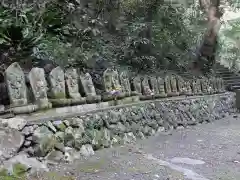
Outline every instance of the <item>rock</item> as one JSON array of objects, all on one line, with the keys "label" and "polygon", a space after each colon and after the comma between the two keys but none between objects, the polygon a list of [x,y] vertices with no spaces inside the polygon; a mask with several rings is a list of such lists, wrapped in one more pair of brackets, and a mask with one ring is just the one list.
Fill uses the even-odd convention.
[{"label": "rock", "polygon": [[56,121],[53,121],[52,123],[57,130],[64,132],[67,127],[66,126],[64,122],[60,120]]},{"label": "rock", "polygon": [[125,133],[123,139],[124,144],[128,143],[132,143],[136,141],[136,138],[132,132],[128,133]]},{"label": "rock", "polygon": [[136,134],[137,138],[144,140],[142,139],[146,139],[143,133],[141,131],[136,133],[138,134],[137,135]]},{"label": "rock", "polygon": [[93,149],[91,145],[87,144],[85,145],[83,145],[80,150],[80,154],[83,156],[87,157],[91,156],[95,154]]},{"label": "rock", "polygon": [[64,156],[63,152],[55,150],[52,151],[46,156],[46,160],[51,161],[60,162],[63,158],[64,160]]},{"label": "rock", "polygon": [[111,146],[120,145],[122,145],[124,143],[122,138],[120,136],[116,135],[114,135],[111,140]]},{"label": "rock", "polygon": [[34,131],[34,127],[32,126],[26,126],[26,128],[25,126],[21,132],[23,133],[23,135],[27,136],[32,135]]},{"label": "rock", "polygon": [[84,129],[83,131],[80,127],[79,129],[75,129],[74,132],[74,147],[79,150],[84,143],[83,135],[84,133]]},{"label": "rock", "polygon": [[75,138],[74,137],[74,129],[72,127],[68,127],[68,129],[67,127],[64,133],[64,142],[66,146],[73,147]]},{"label": "rock", "polygon": [[21,164],[21,165],[26,167],[26,169],[30,169],[32,173],[36,171],[40,171],[47,172],[49,171],[46,164],[38,161],[36,158],[28,158],[28,156],[27,155],[22,153],[23,154],[18,154],[18,155],[12,158],[5,162],[4,163],[4,168],[9,169],[7,170],[11,171],[13,170],[13,166],[17,164]]},{"label": "rock", "polygon": [[29,147],[31,145],[31,141],[25,140],[24,145],[24,147]]},{"label": "rock", "polygon": [[66,147],[65,146],[65,151],[64,160],[67,162],[72,162],[77,159],[80,159],[80,152],[76,151],[74,148]]},{"label": "rock", "polygon": [[111,136],[110,131],[106,128],[105,127],[102,131],[102,136],[103,134],[102,139],[102,145],[106,148],[110,147],[111,145]]},{"label": "rock", "polygon": [[36,145],[34,147],[35,155],[41,157],[47,155],[47,153],[53,149],[57,141],[56,138],[52,132],[45,126],[41,126],[35,130],[33,134],[33,141]]},{"label": "rock", "polygon": [[33,142],[38,144],[44,136],[51,136],[54,134],[47,128],[49,127],[43,126],[39,126],[33,133],[33,134],[32,138]]},{"label": "rock", "polygon": [[60,131],[59,131],[54,134],[57,140],[57,141],[62,142],[64,142],[64,137],[65,133]]},{"label": "rock", "polygon": [[79,118],[72,118],[67,121],[69,121],[69,125],[74,128],[80,128],[78,127],[83,126],[83,120]]},{"label": "rock", "polygon": [[54,133],[58,132],[57,131],[57,130],[52,123],[53,122],[48,121],[45,125],[47,127]]},{"label": "rock", "polygon": [[17,130],[16,129],[0,128],[0,140],[1,138],[0,145],[0,160],[3,160],[11,157],[17,153],[22,146],[24,142],[24,136]]},{"label": "rock", "polygon": [[55,147],[55,149],[64,153],[65,151],[65,147],[63,143],[57,142],[54,147]]},{"label": "rock", "polygon": [[102,136],[102,131],[99,131],[94,129],[93,132],[93,137],[92,144],[94,149],[96,150],[101,148],[102,146],[102,138],[103,134]]},{"label": "rock", "polygon": [[70,126],[70,122],[68,120],[64,120],[63,122],[65,125],[65,126],[69,127]]},{"label": "rock", "polygon": [[165,130],[165,128],[163,127],[159,127],[157,131],[158,133],[166,131]]},{"label": "rock", "polygon": [[4,124],[6,123],[9,128],[15,129],[20,131],[21,130],[26,126],[27,122],[25,119],[19,117],[15,117],[13,118],[5,119],[1,119],[2,123]]}]

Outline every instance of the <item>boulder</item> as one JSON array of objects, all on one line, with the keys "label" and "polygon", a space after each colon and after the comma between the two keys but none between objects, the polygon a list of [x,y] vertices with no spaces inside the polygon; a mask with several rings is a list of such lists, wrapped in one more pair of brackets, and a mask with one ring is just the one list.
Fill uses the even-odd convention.
[{"label": "boulder", "polygon": [[23,154],[18,154],[18,155],[12,158],[7,161],[5,161],[3,167],[8,170],[9,173],[10,171],[10,174],[14,174],[13,173],[14,166],[17,164],[22,166],[20,167],[26,167],[21,169],[30,170],[31,170],[32,173],[38,171],[48,172],[49,170],[46,164],[42,162],[40,162],[35,158],[29,158],[27,154],[21,153]]},{"label": "boulder", "polygon": [[1,138],[0,145],[0,160],[4,160],[10,158],[16,154],[22,146],[24,142],[24,136],[19,131],[15,129],[3,128],[1,126],[0,131],[0,140]]},{"label": "boulder", "polygon": [[15,117],[13,118],[5,119],[1,119],[1,123],[5,124],[10,128],[15,129],[20,131],[21,130],[26,126],[27,122],[25,119],[19,117]]},{"label": "boulder", "polygon": [[87,157],[91,156],[95,154],[93,149],[91,145],[89,144],[85,144],[87,145],[83,145],[80,150],[80,154],[83,156]]}]

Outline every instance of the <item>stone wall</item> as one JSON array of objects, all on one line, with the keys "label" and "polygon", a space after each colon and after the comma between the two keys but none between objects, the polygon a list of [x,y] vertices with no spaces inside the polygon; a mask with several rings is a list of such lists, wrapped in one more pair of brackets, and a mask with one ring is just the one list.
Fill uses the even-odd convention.
[{"label": "stone wall", "polygon": [[163,101],[156,100],[127,106],[115,107],[93,113],[89,113],[75,117],[64,119],[60,119],[52,121],[47,121],[43,123],[39,122],[27,122],[23,120],[13,121],[10,120],[6,121],[10,127],[21,130],[20,131],[25,139],[20,149],[31,156],[36,156],[49,161],[71,161],[78,158],[82,155],[87,156],[94,154],[94,151],[103,148],[107,148],[116,145],[134,142],[137,139],[143,139],[161,132],[177,128],[182,128],[198,124],[199,123],[208,122],[220,119],[236,111],[235,106],[235,93],[225,93],[220,95],[211,95],[194,98],[184,98],[176,100],[171,99]]}]

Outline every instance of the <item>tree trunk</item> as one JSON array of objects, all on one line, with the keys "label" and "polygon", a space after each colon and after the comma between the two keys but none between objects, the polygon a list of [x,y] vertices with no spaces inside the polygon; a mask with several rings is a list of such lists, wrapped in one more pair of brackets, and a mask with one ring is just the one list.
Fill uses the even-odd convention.
[{"label": "tree trunk", "polygon": [[203,43],[200,49],[198,56],[198,66],[205,72],[210,70],[214,64],[215,62],[216,51],[218,43],[218,33],[221,25],[220,22],[220,18],[222,14],[219,11],[220,0],[198,0],[200,1],[200,5],[201,7],[207,15],[208,19],[208,26],[203,39]]}]

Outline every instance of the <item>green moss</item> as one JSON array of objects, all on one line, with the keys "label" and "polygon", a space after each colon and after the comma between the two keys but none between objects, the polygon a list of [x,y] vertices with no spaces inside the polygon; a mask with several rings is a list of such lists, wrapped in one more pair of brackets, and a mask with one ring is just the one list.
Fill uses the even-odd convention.
[{"label": "green moss", "polygon": [[7,180],[25,180],[26,178],[26,176],[25,175],[28,169],[27,167],[19,163],[18,163],[14,165],[13,166],[13,173],[12,175],[8,175],[8,171],[5,169],[1,169],[0,172],[0,179]]},{"label": "green moss", "polygon": [[57,99],[67,98],[65,96],[65,93],[59,92],[61,93],[57,93],[53,96]]}]

